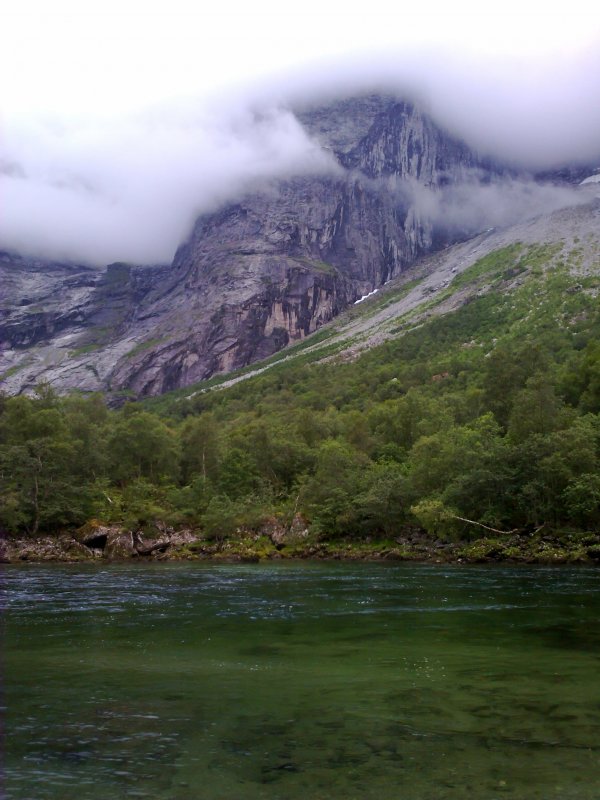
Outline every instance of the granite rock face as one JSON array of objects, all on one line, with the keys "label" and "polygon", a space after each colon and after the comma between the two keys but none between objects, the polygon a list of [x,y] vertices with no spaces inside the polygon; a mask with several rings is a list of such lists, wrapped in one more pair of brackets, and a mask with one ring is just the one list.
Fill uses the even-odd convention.
[{"label": "granite rock face", "polygon": [[148,267],[114,264],[101,271],[71,264],[27,260],[13,254],[0,254],[0,387],[9,393],[28,391],[41,381],[48,381],[60,391],[75,389],[146,396],[158,394],[258,360],[309,334],[352,303],[406,269],[421,255],[442,247],[465,232],[445,231],[414,202],[414,186],[434,191],[469,180],[485,181],[504,172],[446,133],[416,107],[387,97],[374,96],[350,99],[296,112],[307,133],[331,154],[331,173],[294,177],[265,186],[214,213],[198,219],[187,241],[180,247],[171,265]]}]

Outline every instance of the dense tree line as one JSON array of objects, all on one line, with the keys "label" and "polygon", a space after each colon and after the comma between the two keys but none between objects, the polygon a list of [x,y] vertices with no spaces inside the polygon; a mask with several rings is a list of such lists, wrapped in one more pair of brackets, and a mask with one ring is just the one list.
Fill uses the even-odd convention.
[{"label": "dense tree line", "polygon": [[439,536],[467,537],[481,534],[481,525],[501,531],[540,527],[589,530],[600,524],[600,320],[594,304],[565,293],[564,278],[544,290],[554,294],[534,313],[524,314],[518,297],[493,293],[477,299],[452,314],[436,318],[348,364],[281,365],[229,389],[201,393],[188,400],[166,399],[157,404],[131,403],[116,411],[108,410],[100,396],[59,398],[49,387],[40,387],[34,397],[3,397],[0,401],[0,525],[9,533],[53,532],[94,518],[140,528],[156,523],[197,526],[208,537],[224,537],[242,526],[256,529],[270,516],[288,519],[300,512],[320,536],[396,535],[408,526],[420,526]]}]

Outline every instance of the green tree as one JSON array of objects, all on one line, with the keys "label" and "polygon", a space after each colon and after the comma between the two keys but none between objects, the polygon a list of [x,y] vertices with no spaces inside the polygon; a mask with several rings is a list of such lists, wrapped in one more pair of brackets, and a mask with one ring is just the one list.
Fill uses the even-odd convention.
[{"label": "green tree", "polygon": [[229,536],[236,532],[239,522],[238,518],[239,512],[239,508],[237,504],[226,495],[216,495],[212,497],[206,510],[202,516],[202,524],[204,536],[210,540],[222,541]]},{"label": "green tree", "polygon": [[583,473],[569,482],[562,494],[561,498],[566,516],[569,521],[581,527],[592,527],[597,528],[600,523],[600,476],[596,473]]},{"label": "green tree", "polygon": [[498,423],[489,412],[468,425],[455,426],[431,436],[421,438],[412,449],[408,460],[411,494],[417,501],[432,497],[453,508],[459,515],[483,524],[500,525],[506,518],[507,495],[511,492],[512,467],[510,461],[510,449],[503,439]]},{"label": "green tree", "polygon": [[352,508],[354,520],[354,528],[357,533],[382,533],[386,536],[392,536],[398,533],[405,522],[408,509],[407,505],[408,483],[404,468],[395,462],[383,462],[374,464],[366,471],[362,488],[352,501]]},{"label": "green tree", "polygon": [[354,533],[352,525],[354,520],[353,501],[363,488],[363,482],[365,471],[370,462],[364,454],[356,451],[347,444],[336,440],[327,440],[320,447],[317,454],[316,468],[313,476],[308,479],[301,488],[301,508],[313,523],[315,530],[326,536]]},{"label": "green tree", "polygon": [[175,433],[157,416],[144,410],[120,416],[115,424],[109,441],[110,467],[114,480],[122,484],[135,479],[145,478],[152,482],[172,481],[177,479],[179,468],[179,441]]},{"label": "green tree", "polygon": [[261,489],[261,481],[255,461],[248,452],[237,447],[233,447],[226,452],[221,462],[217,486],[218,492],[221,496],[226,495],[232,500],[255,493]]},{"label": "green tree", "polygon": [[553,383],[546,375],[536,374],[527,381],[525,388],[516,393],[508,424],[508,435],[514,441],[521,441],[531,435],[536,434],[547,434],[564,426],[575,415],[565,407],[563,402],[556,394]]},{"label": "green tree", "polygon": [[10,530],[25,529],[30,535],[36,535],[40,530],[71,523],[82,523],[88,510],[89,493],[86,487],[81,485],[72,471],[74,448],[68,441],[57,441],[45,436],[31,440],[24,445],[13,445],[0,447],[0,497],[5,498],[0,513],[0,520]]},{"label": "green tree", "polygon": [[491,410],[502,427],[507,427],[518,394],[531,376],[537,373],[543,375],[548,373],[549,359],[547,354],[537,341],[524,341],[517,344],[511,342],[498,345],[491,353],[486,361],[483,379],[484,399],[487,408]]},{"label": "green tree", "polygon": [[215,482],[218,474],[220,451],[220,444],[218,434],[218,423],[213,413],[208,412],[196,417],[189,417],[182,426],[180,432],[181,444],[182,474],[184,482],[188,482],[195,476],[199,476],[206,482]]},{"label": "green tree", "polygon": [[575,503],[575,495],[564,494],[569,486],[577,485],[582,476],[598,473],[598,428],[594,417],[578,418],[570,428],[549,433],[531,435],[513,448],[518,488],[516,496],[516,509],[520,515],[520,523],[538,526],[544,523],[559,524],[570,513],[564,505],[565,499],[570,498]]}]

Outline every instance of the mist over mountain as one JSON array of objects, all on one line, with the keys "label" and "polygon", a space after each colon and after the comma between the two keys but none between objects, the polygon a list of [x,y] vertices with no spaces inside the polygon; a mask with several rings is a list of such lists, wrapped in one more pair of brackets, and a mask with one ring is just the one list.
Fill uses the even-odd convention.
[{"label": "mist over mountain", "polygon": [[[589,168],[545,173],[543,182],[514,163],[480,151],[451,134],[417,104],[382,93],[300,103],[295,111],[249,112],[216,137],[222,157],[206,165],[204,204],[185,211],[178,185],[170,183],[166,216],[159,213],[165,199],[156,185],[145,185],[144,209],[158,220],[150,229],[143,225],[115,229],[97,240],[97,254],[129,246],[134,254],[137,236],[149,255],[163,252],[159,246],[170,224],[175,256],[156,267],[135,266],[120,260],[105,269],[67,261],[69,240],[84,248],[94,240],[85,222],[94,204],[113,197],[104,223],[130,223],[99,168],[93,180],[63,179],[47,189],[69,200],[85,195],[88,205],[74,205],[70,221],[72,237],[65,236],[53,262],[47,259],[52,250],[48,239],[43,260],[6,253],[0,261],[5,298],[0,321],[0,374],[8,391],[29,391],[43,379],[63,391],[128,391],[140,396],[157,394],[253,363],[310,334],[353,303],[408,270],[425,255],[499,226],[504,227],[563,207],[589,204],[590,194],[577,186]],[[124,178],[137,175],[129,200],[141,200],[147,152],[142,149],[137,172],[132,161],[125,175],[110,174],[126,193],[131,189]],[[10,181],[27,185],[27,172],[11,163]],[[61,235],[60,206],[56,207],[52,232]],[[186,185],[191,192],[197,175],[191,174]],[[186,164],[189,157],[182,146],[179,152]],[[169,175],[164,164],[158,174]]]},{"label": "mist over mountain", "polygon": [[326,7],[312,0],[291,9],[260,0],[250,6],[201,8],[184,0],[122,6],[114,0],[78,4],[65,0],[46,6],[35,0],[7,0],[0,12],[5,41],[0,56],[3,101],[0,146],[0,375],[7,392],[29,392],[43,379],[62,391],[130,392],[137,396],[161,393],[251,363],[309,335],[361,298],[413,269],[423,257],[485,232],[507,228],[565,207],[586,208],[595,190],[578,187],[600,167],[600,18],[577,0],[566,9],[547,6],[542,17],[510,2],[485,10],[466,0],[445,7],[440,1],[421,10],[378,1],[370,10]]},{"label": "mist over mountain", "polygon": [[210,212],[271,180],[339,171],[340,165],[299,122],[304,108],[329,105],[340,98],[375,93],[413,101],[450,135],[460,139],[480,154],[511,167],[514,172],[512,183],[501,182],[482,197],[477,190],[478,181],[466,181],[458,206],[437,195],[426,202],[460,217],[473,208],[483,225],[506,224],[540,207],[549,208],[570,201],[551,190],[538,190],[525,173],[556,169],[567,164],[600,166],[600,109],[596,101],[600,83],[600,57],[598,49],[524,71],[511,61],[489,59],[481,65],[470,58],[428,48],[407,54],[331,60],[288,70],[278,79],[264,79],[221,91],[218,97],[210,92],[114,115],[99,111],[6,114],[0,146],[0,190],[3,201],[0,247],[39,256],[72,260],[100,266],[115,260],[149,264],[169,262],[199,214]]}]

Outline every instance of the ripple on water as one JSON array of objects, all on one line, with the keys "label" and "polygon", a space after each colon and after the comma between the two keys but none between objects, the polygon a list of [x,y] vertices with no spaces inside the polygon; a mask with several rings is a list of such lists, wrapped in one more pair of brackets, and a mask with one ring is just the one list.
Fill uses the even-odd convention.
[{"label": "ripple on water", "polygon": [[507,798],[514,800],[597,800],[600,708],[597,674],[600,651],[600,572],[586,569],[507,568],[358,564],[213,565],[164,564],[145,566],[14,566],[3,571],[7,594],[5,676],[7,711],[6,783],[8,800],[103,800],[107,797],[151,797],[155,800],[317,798],[443,800]]}]

